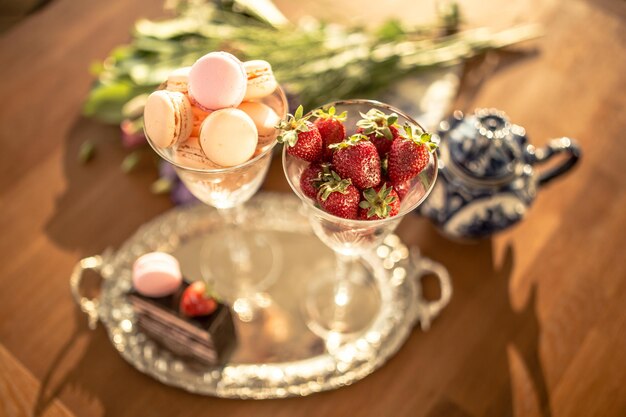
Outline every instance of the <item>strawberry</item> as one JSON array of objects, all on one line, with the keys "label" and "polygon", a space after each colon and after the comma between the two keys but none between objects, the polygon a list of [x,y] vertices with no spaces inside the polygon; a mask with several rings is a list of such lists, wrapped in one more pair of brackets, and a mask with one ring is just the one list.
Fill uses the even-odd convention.
[{"label": "strawberry", "polygon": [[394,140],[401,135],[400,131],[397,124],[398,116],[394,113],[388,115],[377,109],[371,109],[366,114],[360,113],[362,119],[355,124],[358,126],[357,133],[365,134],[376,147],[381,158],[383,158],[389,151]]},{"label": "strawberry", "polygon": [[329,145],[343,141],[346,135],[346,131],[343,123],[347,117],[347,110],[338,115],[337,116],[335,107],[331,106],[328,110],[318,109],[313,112],[313,115],[318,118],[314,123],[319,131],[323,141],[323,159],[326,161],[332,161],[333,150],[329,148]]},{"label": "strawberry", "polygon": [[188,317],[193,317],[209,315],[213,313],[217,308],[218,304],[216,300],[209,290],[205,282],[197,281],[190,285],[184,290],[180,300],[179,310],[182,314]]},{"label": "strawberry", "polygon": [[378,220],[398,215],[400,207],[400,200],[398,195],[391,185],[384,183],[382,185],[376,188],[370,188],[363,191],[364,200],[359,203],[359,219],[366,220]]},{"label": "strawberry", "polygon": [[311,163],[308,167],[304,169],[300,177],[300,186],[303,193],[309,198],[316,199],[318,190],[321,185],[330,174],[330,164],[324,163],[323,164],[317,163]]},{"label": "strawberry", "polygon": [[331,149],[335,149],[333,156],[333,166],[342,178],[349,178],[356,187],[360,189],[364,189],[377,186],[381,180],[381,161],[375,146],[363,134],[356,134],[341,142],[330,146]]},{"label": "strawberry", "polygon": [[393,187],[401,201],[404,200],[405,197],[408,193],[410,189],[410,182],[408,179],[407,181],[395,184],[393,184]]},{"label": "strawberry", "polygon": [[323,141],[319,131],[315,125],[307,119],[311,116],[303,117],[303,107],[299,106],[294,115],[289,114],[285,120],[281,121],[277,127],[281,132],[277,139],[278,143],[284,143],[288,146],[287,151],[289,154],[309,162],[314,162],[322,159],[323,149]]},{"label": "strawberry", "polygon": [[317,196],[317,200],[321,208],[332,215],[348,219],[356,219],[358,214],[360,198],[360,191],[353,185],[349,179],[341,179],[336,172],[331,171],[331,178],[320,186]]},{"label": "strawberry", "polygon": [[393,141],[388,160],[388,172],[390,180],[395,184],[400,184],[413,178],[421,172],[428,164],[430,157],[430,153],[436,149],[437,145],[432,139],[431,134],[418,130],[419,137],[415,137],[416,133],[412,127],[407,124],[404,128],[405,135]]}]

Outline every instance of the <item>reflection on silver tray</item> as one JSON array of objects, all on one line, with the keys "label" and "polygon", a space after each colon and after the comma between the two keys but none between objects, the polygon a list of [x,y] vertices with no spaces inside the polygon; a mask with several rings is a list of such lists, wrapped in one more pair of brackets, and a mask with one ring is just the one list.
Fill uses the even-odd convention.
[{"label": "reflection on silver tray", "polygon": [[[417,321],[425,329],[451,298],[451,288],[445,268],[408,250],[395,235],[391,235],[365,262],[373,274],[381,296],[381,307],[377,316],[363,333],[346,341],[322,340],[308,329],[300,309],[310,271],[321,263],[333,261],[333,253],[314,236],[301,209],[300,201],[291,195],[261,193],[245,205],[244,229],[265,233],[281,246],[284,261],[279,279],[260,297],[264,308],[260,317],[249,323],[237,322],[238,344],[228,363],[221,366],[209,367],[179,358],[145,335],[135,324],[135,316],[126,296],[131,287],[131,265],[140,254],[156,250],[170,252],[180,259],[185,277],[199,276],[198,253],[203,237],[223,226],[215,210],[204,205],[174,209],[143,226],[115,253],[83,259],[77,266],[71,280],[74,295],[84,311],[89,314],[92,327],[98,319],[103,323],[114,346],[127,361],[139,370],[166,384],[182,388],[190,392],[221,397],[265,399],[307,395],[344,386],[363,378],[385,363],[401,347]],[[83,269],[98,269],[104,278],[100,299],[88,300],[78,294],[78,286]],[[421,299],[419,277],[427,273],[438,276],[441,283],[441,299],[433,302]]]}]

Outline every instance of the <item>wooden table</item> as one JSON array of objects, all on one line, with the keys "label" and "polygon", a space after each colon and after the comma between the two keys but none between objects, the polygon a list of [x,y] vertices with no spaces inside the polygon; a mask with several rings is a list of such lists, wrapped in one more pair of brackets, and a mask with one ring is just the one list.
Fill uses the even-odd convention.
[{"label": "wooden table", "polygon": [[[57,0],[0,35],[0,95],[5,101],[0,108],[0,232],[0,415],[5,416],[304,416],[357,415],[380,416],[626,416],[626,187],[624,133],[626,125],[626,3],[611,1],[522,1],[506,6],[496,0],[463,2],[469,23],[502,27],[515,22],[542,22],[547,35],[532,45],[537,53],[514,59],[489,58],[468,74],[457,105],[464,109],[488,105],[506,110],[513,121],[526,127],[534,144],[541,145],[550,137],[567,135],[579,139],[585,153],[582,162],[571,174],[541,191],[526,220],[510,231],[474,245],[455,244],[441,237],[426,220],[410,216],[398,230],[405,242],[421,246],[423,253],[445,264],[453,275],[454,299],[429,332],[414,331],[405,346],[385,367],[353,386],[304,398],[257,402],[204,398],[162,385],[129,366],[112,347],[102,327],[92,333],[69,295],[68,276],[77,259],[121,244],[138,226],[172,206],[166,197],[152,196],[147,188],[156,175],[148,163],[129,176],[117,169],[125,153],[118,141],[118,129],[81,118],[80,109],[93,78],[87,71],[90,62],[102,59],[112,47],[128,39],[128,30],[136,17],[160,17],[160,0],[95,2]],[[357,1],[345,1],[344,12],[355,20],[369,18],[372,23],[394,15],[412,22],[426,21],[432,14],[432,1],[419,8],[410,0],[397,0],[371,7]],[[342,20],[328,9],[329,1],[306,5],[281,0],[288,16],[315,14]],[[98,154],[91,164],[82,167],[75,159],[80,142],[88,138],[97,142]],[[265,189],[288,192],[278,160],[274,162]],[[487,71],[488,80],[480,83],[480,71]]]}]

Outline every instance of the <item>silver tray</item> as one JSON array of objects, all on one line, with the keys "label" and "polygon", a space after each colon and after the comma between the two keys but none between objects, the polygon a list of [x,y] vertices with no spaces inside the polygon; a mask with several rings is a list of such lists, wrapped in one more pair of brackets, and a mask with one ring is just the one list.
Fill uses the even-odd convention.
[{"label": "silver tray", "polygon": [[[90,327],[95,328],[98,320],[104,325],[113,345],[132,366],[162,382],[194,393],[227,398],[262,399],[303,396],[348,385],[365,377],[381,366],[397,352],[417,322],[425,330],[449,301],[452,291],[447,271],[440,265],[407,248],[396,235],[390,235],[371,256],[363,260],[372,272],[382,299],[379,313],[363,333],[340,343],[321,339],[308,329],[299,307],[302,303],[305,273],[320,262],[331,262],[334,254],[314,236],[302,211],[300,201],[293,195],[261,193],[246,204],[244,228],[270,234],[283,250],[282,272],[274,285],[267,290],[262,317],[247,324],[236,320],[238,344],[228,363],[220,366],[207,366],[180,358],[145,335],[135,324],[135,315],[126,295],[131,287],[131,266],[140,254],[156,250],[170,252],[179,258],[185,276],[193,276],[198,271],[197,255],[203,236],[222,227],[220,218],[214,209],[201,205],[185,208],[175,208],[144,225],[117,250],[81,260],[75,268],[70,281],[73,295],[83,311],[89,316]],[[81,295],[81,282],[84,270],[97,270],[103,278],[99,297],[92,300]],[[426,274],[438,276],[441,287],[441,298],[435,302],[422,299],[419,281]]]}]

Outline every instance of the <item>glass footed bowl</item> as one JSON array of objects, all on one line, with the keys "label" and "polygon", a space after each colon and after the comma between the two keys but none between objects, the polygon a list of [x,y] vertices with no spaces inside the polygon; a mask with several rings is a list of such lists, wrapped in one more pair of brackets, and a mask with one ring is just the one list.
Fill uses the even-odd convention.
[{"label": "glass footed bowl", "polygon": [[[408,182],[408,192],[402,200],[398,215],[380,220],[352,220],[338,217],[321,210],[313,200],[303,194],[300,185],[300,176],[309,163],[287,153],[285,145],[282,156],[283,168],[289,184],[295,193],[301,200],[308,219],[316,236],[337,254],[337,263],[332,270],[316,271],[311,278],[304,312],[311,330],[327,339],[357,333],[368,325],[380,307],[380,298],[375,287],[367,276],[367,266],[360,261],[367,258],[399,224],[404,216],[415,209],[427,198],[437,180],[438,164],[436,153],[431,153],[427,166],[415,177]],[[386,104],[371,100],[356,99],[332,102],[320,108],[335,107],[337,115],[347,110],[347,119],[344,123],[347,137],[356,133],[356,122],[361,118],[359,113],[365,113],[373,108],[388,114],[397,113],[399,125],[407,123],[412,126],[424,130],[416,121],[398,109]]]},{"label": "glass footed bowl", "polygon": [[[206,167],[181,159],[176,151],[177,147],[161,148],[155,145],[146,133],[147,141],[157,154],[173,166],[179,177],[193,195],[205,204],[217,208],[224,224],[224,229],[207,235],[199,253],[202,278],[210,284],[218,295],[232,305],[237,317],[243,321],[250,321],[255,318],[260,307],[259,300],[263,301],[265,296],[262,292],[274,282],[282,267],[282,255],[276,243],[263,234],[249,231],[239,226],[247,221],[242,207],[258,190],[262,184],[269,168],[278,131],[271,135],[260,137],[254,156],[246,162],[237,166],[224,168],[220,166]],[[283,89],[279,85],[273,93],[257,101],[263,103],[274,110],[280,119],[284,118],[289,108]],[[195,143],[195,152],[202,153],[196,140],[191,138],[181,146],[190,146]]]},{"label": "glass footed bowl", "polygon": [[[207,168],[200,168],[183,163],[176,155],[176,147],[162,148],[156,146],[146,133],[147,141],[157,154],[174,166],[179,177],[193,195],[206,204],[221,209],[236,207],[250,199],[258,190],[262,184],[270,164],[273,150],[278,132],[273,135],[259,140],[254,156],[245,163],[232,167],[222,167],[217,165]],[[273,93],[259,100],[255,100],[268,106],[274,110],[280,119],[284,118],[288,110],[287,98],[279,85]]]},{"label": "glass footed bowl", "polygon": [[[437,178],[438,166],[437,158],[435,153],[430,153],[430,159],[426,167],[415,177],[408,182],[408,192],[402,201],[398,215],[380,220],[353,220],[341,218],[328,213],[319,208],[313,200],[304,195],[300,187],[300,176],[309,163],[288,154],[285,147],[283,153],[283,168],[289,184],[298,197],[302,200],[310,222],[316,234],[325,244],[338,253],[349,256],[356,255],[362,255],[379,246],[387,235],[393,232],[405,215],[419,206],[427,197],[431,191]],[[394,107],[380,102],[369,100],[356,99],[330,103],[321,107],[326,108],[334,105],[337,114],[347,110],[348,116],[345,123],[347,136],[356,133],[356,123],[360,118],[359,112],[365,113],[373,107],[386,113],[397,113],[399,125],[406,123],[424,130],[417,122]]]}]

